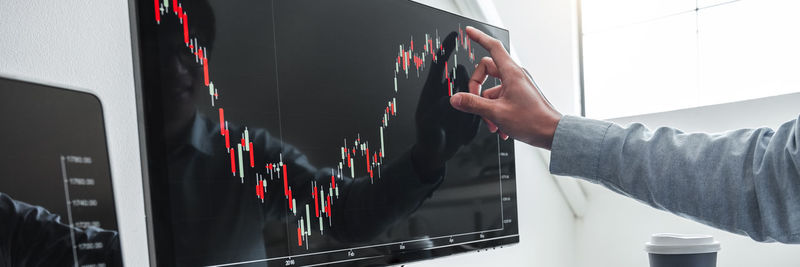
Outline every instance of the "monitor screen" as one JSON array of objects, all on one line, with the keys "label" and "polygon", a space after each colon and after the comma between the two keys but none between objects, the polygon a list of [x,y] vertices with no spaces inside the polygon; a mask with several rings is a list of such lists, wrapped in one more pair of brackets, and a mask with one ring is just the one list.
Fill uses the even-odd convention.
[{"label": "monitor screen", "polygon": [[4,130],[0,134],[0,146],[4,151],[0,156],[0,262],[5,266],[121,266],[121,261],[115,205],[113,197],[102,109],[99,101],[94,95],[0,77],[0,104],[3,108],[0,118]]},{"label": "monitor screen", "polygon": [[[280,266],[329,264],[359,266],[395,264],[518,243],[513,141],[488,132],[481,118],[454,110],[449,104],[449,95],[466,89],[474,67],[488,53],[464,34],[465,26],[474,26],[503,41],[508,48],[508,31],[409,1],[216,1],[158,0],[136,2],[140,91],[139,98],[143,116],[145,166],[152,261],[167,266]],[[485,82],[485,88],[499,85],[499,79]]]}]

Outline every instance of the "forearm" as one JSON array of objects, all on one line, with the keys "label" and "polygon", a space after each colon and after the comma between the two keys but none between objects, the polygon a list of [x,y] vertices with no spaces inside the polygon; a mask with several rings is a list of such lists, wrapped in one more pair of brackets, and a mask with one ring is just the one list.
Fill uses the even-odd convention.
[{"label": "forearm", "polygon": [[618,192],[645,202],[655,207],[673,212],[725,230],[748,235],[758,241],[777,241],[789,243],[800,243],[800,178],[798,150],[797,121],[786,123],[775,131],[766,128],[734,131],[720,134],[686,134],[671,128],[662,128],[652,131],[639,124],[623,127],[612,123],[565,116],[558,125],[552,146],[551,173],[576,176],[602,184]]}]

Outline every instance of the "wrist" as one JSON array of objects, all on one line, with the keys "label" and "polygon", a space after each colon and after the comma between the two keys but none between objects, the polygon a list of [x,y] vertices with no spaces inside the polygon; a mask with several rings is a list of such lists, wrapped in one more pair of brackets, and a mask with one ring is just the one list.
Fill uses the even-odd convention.
[{"label": "wrist", "polygon": [[559,123],[563,116],[563,115],[554,110],[547,110],[549,111],[541,112],[538,114],[534,114],[534,120],[528,120],[526,130],[524,130],[527,134],[523,135],[524,138],[518,138],[518,140],[533,146],[549,150],[551,149],[555,134]]},{"label": "wrist", "polygon": [[552,145],[557,128],[560,121],[563,117],[563,115],[559,113],[554,111],[554,114],[551,114],[544,124],[545,126],[541,134],[542,142],[543,140],[542,148],[549,150],[552,148]]}]

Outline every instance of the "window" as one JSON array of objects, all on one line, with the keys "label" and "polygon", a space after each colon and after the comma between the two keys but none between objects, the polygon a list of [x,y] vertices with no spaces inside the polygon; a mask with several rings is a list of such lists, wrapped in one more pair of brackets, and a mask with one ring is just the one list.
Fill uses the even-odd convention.
[{"label": "window", "polygon": [[800,15],[800,2],[788,0],[740,0],[736,1],[688,0],[583,0],[581,4],[585,109],[587,117],[600,118],[611,118],[730,102],[777,95],[800,91]]}]

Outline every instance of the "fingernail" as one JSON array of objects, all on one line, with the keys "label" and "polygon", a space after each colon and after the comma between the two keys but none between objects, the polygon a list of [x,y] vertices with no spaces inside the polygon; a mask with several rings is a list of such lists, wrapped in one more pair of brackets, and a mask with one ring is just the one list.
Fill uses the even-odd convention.
[{"label": "fingernail", "polygon": [[487,127],[491,133],[496,133],[499,128],[491,124],[490,124],[488,125],[487,126]]}]

